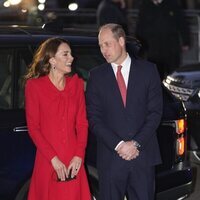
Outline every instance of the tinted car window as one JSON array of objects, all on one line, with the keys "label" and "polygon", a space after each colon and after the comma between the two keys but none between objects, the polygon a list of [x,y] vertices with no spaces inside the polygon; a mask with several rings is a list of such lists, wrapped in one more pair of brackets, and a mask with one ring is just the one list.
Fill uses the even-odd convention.
[{"label": "tinted car window", "polygon": [[0,80],[0,109],[24,108],[24,102],[23,85],[22,80],[25,73],[29,64],[30,64],[32,55],[30,51],[25,47],[23,48],[24,47],[16,48],[11,47],[9,48],[0,48],[0,75],[1,73]]},{"label": "tinted car window", "polygon": [[101,55],[99,48],[90,46],[81,47],[77,46],[76,47],[72,47],[73,56],[75,57],[73,65],[75,69],[75,70],[79,75],[80,76],[85,80],[89,79],[88,78],[88,74],[89,70],[102,63],[105,62],[103,57]]},{"label": "tinted car window", "polygon": [[12,66],[13,54],[11,49],[0,49],[0,75],[1,73],[0,80],[0,108],[5,109],[7,109],[11,107],[11,99],[12,93],[11,95],[12,87],[12,77],[11,79],[12,71]]},{"label": "tinted car window", "polygon": [[27,71],[28,67],[30,64],[32,60],[32,56],[33,52],[31,49],[23,48],[18,48],[16,54],[16,60],[15,64],[16,66],[15,70],[16,80],[15,88],[16,96],[15,101],[14,103],[16,108],[24,108],[24,79],[23,81],[24,76]]}]

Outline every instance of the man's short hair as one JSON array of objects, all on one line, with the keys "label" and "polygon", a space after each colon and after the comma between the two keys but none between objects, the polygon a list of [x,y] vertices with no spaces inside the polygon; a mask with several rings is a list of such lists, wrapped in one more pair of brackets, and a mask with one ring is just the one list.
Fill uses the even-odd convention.
[{"label": "man's short hair", "polygon": [[117,40],[121,37],[124,37],[122,38],[126,39],[126,35],[124,30],[120,24],[111,23],[107,23],[109,24],[102,25],[99,30],[100,31],[104,29],[110,29],[112,32],[114,36]]}]

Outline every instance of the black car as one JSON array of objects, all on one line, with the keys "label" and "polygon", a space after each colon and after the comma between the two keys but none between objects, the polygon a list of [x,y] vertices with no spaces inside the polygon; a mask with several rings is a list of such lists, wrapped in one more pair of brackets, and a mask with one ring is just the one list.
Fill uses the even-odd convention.
[{"label": "black car", "polygon": [[171,92],[174,96],[182,101],[187,111],[188,121],[188,135],[191,136],[190,141],[190,149],[200,151],[200,97],[200,63],[195,63],[197,64],[189,64],[184,66],[177,69],[171,74],[166,77],[163,81],[164,86]]},{"label": "black car", "polygon": [[[1,154],[0,165],[0,199],[7,200],[24,200],[26,199],[34,162],[35,151],[35,147],[28,135],[26,124],[24,109],[24,100],[23,77],[28,67],[31,62],[34,51],[39,44],[48,38],[57,36],[65,38],[71,43],[73,55],[75,57],[73,65],[73,71],[75,72],[85,80],[87,80],[89,70],[105,61],[101,55],[98,45],[97,37],[93,37],[87,32],[79,30],[67,29],[61,30],[57,33],[49,28],[47,30],[40,27],[36,28],[20,27],[0,27],[0,150]],[[168,199],[173,200],[188,196],[192,191],[193,170],[187,161],[187,135],[186,114],[181,101],[175,99],[163,86],[163,95],[164,107],[162,121],[158,129],[158,137],[163,163],[156,168],[156,198],[162,200]],[[96,163],[95,158],[96,144],[95,139],[90,133],[86,155],[86,166],[88,170],[88,176],[92,194],[94,199],[98,199],[98,175],[95,167]],[[139,45],[136,40],[127,40],[127,46],[129,53],[136,56]]]}]

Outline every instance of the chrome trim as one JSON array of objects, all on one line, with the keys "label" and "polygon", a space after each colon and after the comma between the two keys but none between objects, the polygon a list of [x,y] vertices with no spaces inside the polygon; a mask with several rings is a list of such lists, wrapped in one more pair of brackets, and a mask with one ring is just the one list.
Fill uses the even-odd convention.
[{"label": "chrome trim", "polygon": [[13,128],[13,132],[28,132],[28,130],[27,126],[21,126]]},{"label": "chrome trim", "polygon": [[164,86],[177,98],[183,101],[187,101],[194,93],[195,90],[193,89],[185,88],[172,85],[171,85],[165,81],[163,81]]}]

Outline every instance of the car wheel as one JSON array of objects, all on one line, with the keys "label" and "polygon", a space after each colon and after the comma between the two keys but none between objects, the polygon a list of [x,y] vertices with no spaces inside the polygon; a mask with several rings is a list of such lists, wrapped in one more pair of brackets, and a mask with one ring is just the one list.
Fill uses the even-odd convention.
[{"label": "car wheel", "polygon": [[28,193],[30,182],[30,180],[28,180],[23,186],[18,193],[15,199],[16,200],[27,200]]},{"label": "car wheel", "polygon": [[92,196],[92,200],[97,200],[95,196]]}]

